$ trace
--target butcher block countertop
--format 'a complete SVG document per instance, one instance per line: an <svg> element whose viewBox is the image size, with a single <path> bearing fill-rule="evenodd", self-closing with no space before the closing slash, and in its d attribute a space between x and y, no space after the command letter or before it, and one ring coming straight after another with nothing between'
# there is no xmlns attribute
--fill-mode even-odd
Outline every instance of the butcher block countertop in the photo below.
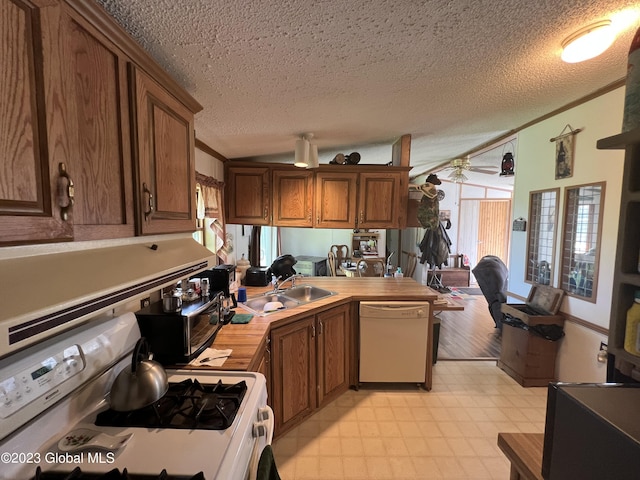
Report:
<svg viewBox="0 0 640 480"><path fill-rule="evenodd" d="M264 354L264 346L270 329L290 323L299 319L337 306L356 301L435 301L439 293L409 278L306 277L296 280L296 285L309 284L338 293L329 297L262 317L255 315L248 324L227 324L218 333L212 347L216 349L233 349L232 354L221 367L215 367L216 370L231 370L252 371L256 369ZM270 291L272 287L246 287L248 298ZM240 313L250 313L239 305L236 311ZM181 368L192 368L196 369L213 367L186 366ZM289 281L284 288L292 286Z"/></svg>

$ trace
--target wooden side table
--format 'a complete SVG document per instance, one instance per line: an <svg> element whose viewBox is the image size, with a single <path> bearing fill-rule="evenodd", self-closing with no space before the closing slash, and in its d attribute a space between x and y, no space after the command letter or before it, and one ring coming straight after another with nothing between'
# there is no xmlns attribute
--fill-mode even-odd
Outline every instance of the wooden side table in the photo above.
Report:
<svg viewBox="0 0 640 480"><path fill-rule="evenodd" d="M439 276L443 285L448 286L469 287L470 279L470 270L467 268L451 268L447 267L442 269L435 269L435 275ZM427 283L429 285L434 273L434 270L428 270Z"/></svg>
<svg viewBox="0 0 640 480"><path fill-rule="evenodd" d="M544 480L542 473L542 459L544 438L544 434L532 433L499 433L497 443L499 447L511 463L510 480Z"/></svg>

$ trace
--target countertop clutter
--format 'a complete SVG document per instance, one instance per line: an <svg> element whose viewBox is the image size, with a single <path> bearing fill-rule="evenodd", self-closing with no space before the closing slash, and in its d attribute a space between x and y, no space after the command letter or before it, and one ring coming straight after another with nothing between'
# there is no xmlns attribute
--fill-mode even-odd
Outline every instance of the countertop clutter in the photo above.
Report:
<svg viewBox="0 0 640 480"><path fill-rule="evenodd" d="M271 328L288 324L313 312L318 312L356 301L419 301L432 302L438 298L438 293L430 288L420 284L410 278L383 278L371 277L353 278L331 277L306 277L298 284L308 284L334 291L338 294L323 299L262 317L254 316L248 324L227 324L218 333L212 347L218 350L233 350L233 355L226 360L222 366L215 368L221 370L234 370L251 371L256 370L263 356L262 346L266 340ZM271 287L247 287L248 298L270 291ZM197 365L180 366L189 369L212 368ZM245 313L240 304L235 311Z"/></svg>

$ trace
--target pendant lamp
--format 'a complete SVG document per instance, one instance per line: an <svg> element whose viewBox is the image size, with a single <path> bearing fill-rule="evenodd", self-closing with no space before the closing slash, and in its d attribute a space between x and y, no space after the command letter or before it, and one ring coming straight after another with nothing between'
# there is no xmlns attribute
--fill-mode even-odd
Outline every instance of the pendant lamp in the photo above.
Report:
<svg viewBox="0 0 640 480"><path fill-rule="evenodd" d="M294 165L303 168L314 168L318 166L318 152L317 145L310 143L314 136L312 133L306 133L296 140L294 156Z"/></svg>

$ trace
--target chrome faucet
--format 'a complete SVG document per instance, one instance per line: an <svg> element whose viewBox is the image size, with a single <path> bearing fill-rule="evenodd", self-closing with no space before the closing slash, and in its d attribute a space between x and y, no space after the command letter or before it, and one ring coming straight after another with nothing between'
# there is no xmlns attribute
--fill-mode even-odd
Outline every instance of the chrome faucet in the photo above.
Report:
<svg viewBox="0 0 640 480"><path fill-rule="evenodd" d="M276 278L275 280L274 289L272 293L276 293L280 290L281 290L283 285L289 281L291 280L291 288L295 287L295 283L296 279L300 278L304 278L304 275L300 274L295 274L278 283L280 281L281 277Z"/></svg>

